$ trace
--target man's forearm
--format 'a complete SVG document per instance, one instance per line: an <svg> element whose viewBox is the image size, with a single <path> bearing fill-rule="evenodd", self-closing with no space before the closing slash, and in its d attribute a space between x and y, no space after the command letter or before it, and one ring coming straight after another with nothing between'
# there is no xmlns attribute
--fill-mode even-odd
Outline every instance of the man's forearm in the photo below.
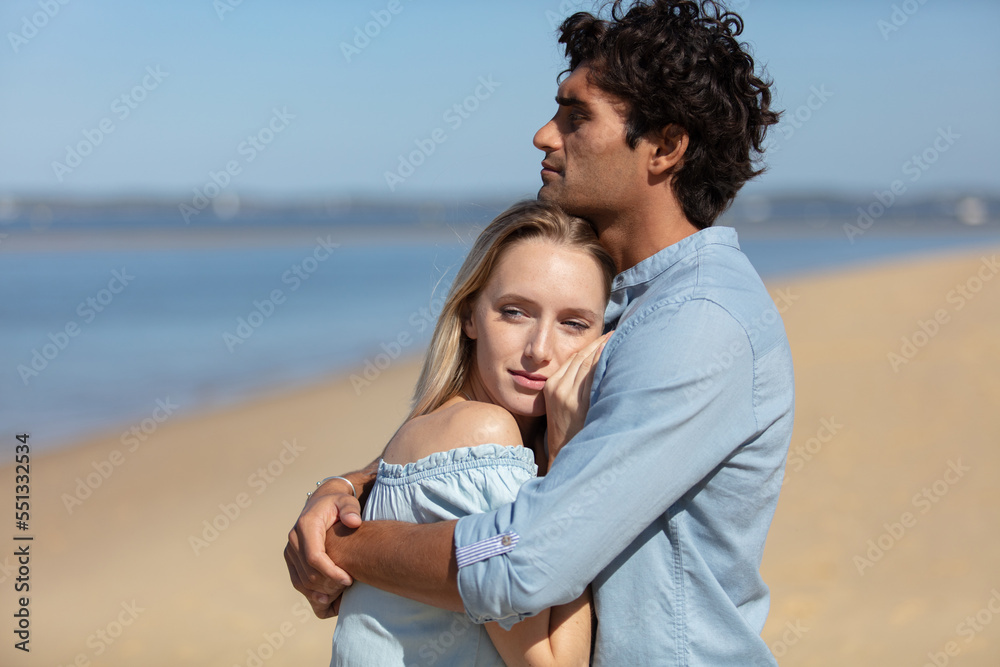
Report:
<svg viewBox="0 0 1000 667"><path fill-rule="evenodd" d="M368 521L354 531L337 524L327 534L326 549L332 559L357 580L398 595L451 611L465 611L457 586L457 567L453 546L455 520L430 524L415 524L393 521Z"/></svg>

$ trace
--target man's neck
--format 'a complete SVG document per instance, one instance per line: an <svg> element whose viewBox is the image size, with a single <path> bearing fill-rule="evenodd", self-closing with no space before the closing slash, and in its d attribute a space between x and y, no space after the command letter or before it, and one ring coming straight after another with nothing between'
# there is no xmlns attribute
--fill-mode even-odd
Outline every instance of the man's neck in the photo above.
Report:
<svg viewBox="0 0 1000 667"><path fill-rule="evenodd" d="M619 272L625 271L662 250L699 231L684 215L676 201L644 209L639 207L623 212L609 220L592 221L596 227L601 243L613 258Z"/></svg>

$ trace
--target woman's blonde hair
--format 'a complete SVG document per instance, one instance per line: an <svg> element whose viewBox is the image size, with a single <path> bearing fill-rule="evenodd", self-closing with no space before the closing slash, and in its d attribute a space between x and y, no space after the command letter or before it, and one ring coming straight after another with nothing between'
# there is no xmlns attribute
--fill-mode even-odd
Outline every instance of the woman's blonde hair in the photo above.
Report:
<svg viewBox="0 0 1000 667"><path fill-rule="evenodd" d="M596 260L603 273L605 298L610 295L611 283L616 272L614 261L600 244L594 231L586 221L569 215L556 205L546 201L528 200L514 204L494 219L480 234L458 272L439 316L415 391L410 418L428 414L459 393L467 378L473 361L474 344L464 333L463 320L471 315L471 305L492 276L493 272L508 249L522 240L541 239L585 251Z"/></svg>

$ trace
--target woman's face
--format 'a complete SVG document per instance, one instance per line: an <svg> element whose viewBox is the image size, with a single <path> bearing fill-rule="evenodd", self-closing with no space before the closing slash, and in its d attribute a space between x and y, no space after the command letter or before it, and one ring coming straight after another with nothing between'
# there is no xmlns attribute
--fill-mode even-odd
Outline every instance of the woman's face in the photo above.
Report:
<svg viewBox="0 0 1000 667"><path fill-rule="evenodd" d="M545 240L534 239L517 242L508 249L474 303L470 317L463 325L465 333L476 341L474 377L493 402L505 408L516 416L540 416L546 413L542 391L546 380L572 355L602 334L605 305L604 278L598 262L584 251Z"/></svg>

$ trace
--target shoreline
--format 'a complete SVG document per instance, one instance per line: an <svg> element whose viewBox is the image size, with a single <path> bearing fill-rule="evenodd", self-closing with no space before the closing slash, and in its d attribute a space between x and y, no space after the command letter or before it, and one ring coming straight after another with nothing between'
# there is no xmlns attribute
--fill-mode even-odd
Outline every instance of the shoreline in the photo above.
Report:
<svg viewBox="0 0 1000 667"><path fill-rule="evenodd" d="M218 385L210 397L183 409L183 418L196 417L243 403L280 397L287 393L324 385L362 370L349 363L340 366L335 370L313 375L305 373L294 379L277 380L260 384ZM914 250L905 254L877 257L862 257L847 264L819 265L809 269L763 275L763 280L769 287L842 275L875 267L904 266L912 262L944 261L978 252L989 254L1000 250L1000 242L974 248L965 246L951 248ZM148 408L117 417L100 418L94 426L85 426L74 434L67 428L61 428L50 434L50 444L45 445L46 451L56 451L76 446L82 442L111 437L115 432L119 434L147 418ZM392 363L421 360L424 349L410 350ZM11 454L0 455L0 465L12 461Z"/></svg>
<svg viewBox="0 0 1000 667"><path fill-rule="evenodd" d="M415 224L343 225L291 223L286 225L206 226L92 227L79 229L42 227L25 229L0 226L4 252L34 252L45 251L174 249L181 248L233 248L281 245L292 246L311 243L317 235L334 235L338 241L350 243L382 242L387 235L399 242L435 242L459 240L468 244L489 220L470 220L452 224ZM962 234L971 242L997 243L1000 238L1000 226L993 224L975 226L946 223L894 223L874 226L854 235L860 244L866 238L890 239L911 237L924 238L953 238ZM845 232L844 226L852 223L848 219L824 221L820 224L797 224L766 222L717 225L734 228L743 240L797 240L813 238L852 242L854 238Z"/></svg>
<svg viewBox="0 0 1000 667"><path fill-rule="evenodd" d="M3 251L11 253L141 250L202 249L221 248L227 249L284 246L294 247L313 243L317 236L333 235L338 243L362 244L378 242L387 235L399 243L419 243L453 241L462 238L457 230L473 237L480 228L470 222L452 228L440 226L388 225L375 227L351 226L290 225L280 227L208 228L179 227L175 229L139 228L72 230L63 229L21 230L8 231L3 241Z"/></svg>
<svg viewBox="0 0 1000 667"><path fill-rule="evenodd" d="M339 370L293 381L286 381L240 389L233 389L231 393L221 394L217 397L192 406L186 406L170 421L193 421L212 418L232 411L284 401L296 396L321 391L341 382L349 383L352 376L363 374L364 365L353 364ZM83 430L79 434L55 437L39 449L39 453L48 455L87 446L96 442L106 442L122 438L151 418L148 410L127 419L109 419L102 425ZM423 360L424 349L408 351L392 361L391 367L419 367ZM0 457L0 469L13 463L13 452L4 451ZM169 396L159 401L170 401Z"/></svg>

